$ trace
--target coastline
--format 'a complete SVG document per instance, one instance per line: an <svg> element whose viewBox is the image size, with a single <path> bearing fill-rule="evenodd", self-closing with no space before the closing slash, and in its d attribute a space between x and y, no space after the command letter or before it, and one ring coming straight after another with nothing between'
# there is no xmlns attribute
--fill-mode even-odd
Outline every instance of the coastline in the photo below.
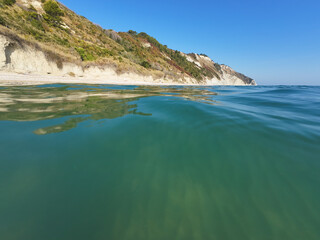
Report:
<svg viewBox="0 0 320 240"><path fill-rule="evenodd" d="M163 85L164 86L168 85L195 86L208 86L206 85L202 84L179 83L171 81L165 81L161 79L153 81L143 80L132 80L132 78L128 79L124 77L121 80L112 78L96 78L63 76L48 75L34 74L23 74L7 72L0 72L0 86L16 86L31 85L54 84L96 84L98 85L102 84L117 85L152 85L159 86Z"/></svg>
<svg viewBox="0 0 320 240"><path fill-rule="evenodd" d="M207 84L179 83L174 81L161 79L150 81L147 77L144 81L140 78L139 80L134 80L131 78L122 77L124 78L119 79L119 77L115 78L110 77L106 78L86 77L80 77L62 76L52 75L30 74L23 74L8 72L0 72L0 86L25 86L32 85L55 84L94 84L101 85L99 84L116 85L139 85L162 86L217 86L219 85Z"/></svg>

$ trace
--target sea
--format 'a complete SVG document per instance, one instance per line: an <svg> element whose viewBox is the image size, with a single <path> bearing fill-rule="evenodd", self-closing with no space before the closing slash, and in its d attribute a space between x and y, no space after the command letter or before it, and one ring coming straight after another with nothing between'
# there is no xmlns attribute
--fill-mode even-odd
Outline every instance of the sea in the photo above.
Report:
<svg viewBox="0 0 320 240"><path fill-rule="evenodd" d="M245 86L241 87L221 86L128 86L106 85L54 85L0 87L0 239L5 240L216 240L320 240L320 86Z"/></svg>

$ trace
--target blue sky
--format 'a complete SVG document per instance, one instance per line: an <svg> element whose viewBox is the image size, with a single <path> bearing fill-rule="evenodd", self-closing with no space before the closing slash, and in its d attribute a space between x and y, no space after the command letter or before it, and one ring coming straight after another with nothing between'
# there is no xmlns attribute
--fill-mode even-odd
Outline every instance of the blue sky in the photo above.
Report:
<svg viewBox="0 0 320 240"><path fill-rule="evenodd" d="M145 32L154 37L164 44L171 48L186 52L205 53L218 63L224 63L253 78L260 84L303 84L320 85L320 0L306 0L302 1L290 0L247 0L243 1L231 0L210 0L186 1L179 0L171 1L167 0L155 1L138 0L134 1L124 0L109 1L97 0L93 1L83 0L61 0L61 2L77 13L100 25L104 28L119 31L127 31L131 29L140 32Z"/></svg>

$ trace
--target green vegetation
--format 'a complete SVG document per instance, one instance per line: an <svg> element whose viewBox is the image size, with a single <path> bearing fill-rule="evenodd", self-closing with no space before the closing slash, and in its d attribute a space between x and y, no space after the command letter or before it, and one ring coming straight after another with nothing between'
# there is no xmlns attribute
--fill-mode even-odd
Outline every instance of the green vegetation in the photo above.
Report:
<svg viewBox="0 0 320 240"><path fill-rule="evenodd" d="M43 5L43 8L46 13L52 17L58 18L59 17L64 15L63 11L61 10L59 6L56 2L52 0L50 0L46 1Z"/></svg>
<svg viewBox="0 0 320 240"><path fill-rule="evenodd" d="M11 6L16 3L16 0L3 0L3 3L8 6Z"/></svg>
<svg viewBox="0 0 320 240"><path fill-rule="evenodd" d="M80 47L79 48L75 48L75 49L79 54L81 58L82 61L91 61L95 60L95 58L91 53L91 52Z"/></svg>
<svg viewBox="0 0 320 240"><path fill-rule="evenodd" d="M61 16L64 16L64 12L60 9L59 5L54 1L52 0L48 0L43 4L43 8L46 13L44 16L44 19L49 23L54 26L59 26L61 21Z"/></svg>
<svg viewBox="0 0 320 240"><path fill-rule="evenodd" d="M169 49L168 50L167 46L165 46L161 44L154 38L143 32L142 32L138 34L138 37L144 38L145 39L150 43L156 47L162 52L166 52L166 54Z"/></svg>
<svg viewBox="0 0 320 240"><path fill-rule="evenodd" d="M44 31L45 31L42 24L40 14L39 16L36 12L30 11L32 12L28 12L26 13L27 17L26 15L27 22L28 20L30 24L31 23L32 26L39 30Z"/></svg>
<svg viewBox="0 0 320 240"><path fill-rule="evenodd" d="M178 51L174 51L170 49L166 46L161 44L154 38L143 32L142 32L137 35L137 36L145 39L154 46L159 49L159 51L164 53L170 57L173 65L175 65L180 71L184 72L193 77L199 80L201 80L203 75L207 76L207 72L204 70L199 69L195 64L188 61L185 56L184 56Z"/></svg>
<svg viewBox="0 0 320 240"><path fill-rule="evenodd" d="M32 35L35 39L41 41L45 39L45 35L44 33L37 30L33 28L26 28L25 30L28 34Z"/></svg>
<svg viewBox="0 0 320 240"><path fill-rule="evenodd" d="M60 45L68 47L70 47L70 44L68 39L67 38L63 38L63 39L58 36L55 37L56 43L58 43Z"/></svg>
<svg viewBox="0 0 320 240"><path fill-rule="evenodd" d="M132 30L130 30L127 32L131 35L137 35L137 32Z"/></svg>
<svg viewBox="0 0 320 240"><path fill-rule="evenodd" d="M75 49L79 54L81 58L82 61L93 61L99 59L99 58L110 57L115 55L114 52L109 50L105 48L100 47L95 45L91 45L83 43L82 42L81 47L76 47Z"/></svg>
<svg viewBox="0 0 320 240"><path fill-rule="evenodd" d="M151 68L151 64L149 62L145 61L144 60L141 64L141 66L143 66L145 68Z"/></svg>
<svg viewBox="0 0 320 240"><path fill-rule="evenodd" d="M0 25L1 25L5 26L6 24L5 20L1 15L0 18Z"/></svg>

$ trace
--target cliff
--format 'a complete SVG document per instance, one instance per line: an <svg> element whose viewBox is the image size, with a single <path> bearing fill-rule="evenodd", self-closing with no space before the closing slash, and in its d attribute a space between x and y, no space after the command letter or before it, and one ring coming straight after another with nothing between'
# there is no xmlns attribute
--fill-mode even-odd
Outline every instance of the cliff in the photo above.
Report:
<svg viewBox="0 0 320 240"><path fill-rule="evenodd" d="M0 73L14 73L77 77L102 79L111 78L115 80L129 79L147 82L151 82L222 85L256 85L254 80L239 73L227 66L216 63L205 55L191 54L186 54L179 51L170 49L166 46L161 44L154 38L145 33L137 33L131 30L127 32L116 32L112 30L106 30L73 12L58 2L51 0L44 1L36 0L0 0Z"/></svg>

